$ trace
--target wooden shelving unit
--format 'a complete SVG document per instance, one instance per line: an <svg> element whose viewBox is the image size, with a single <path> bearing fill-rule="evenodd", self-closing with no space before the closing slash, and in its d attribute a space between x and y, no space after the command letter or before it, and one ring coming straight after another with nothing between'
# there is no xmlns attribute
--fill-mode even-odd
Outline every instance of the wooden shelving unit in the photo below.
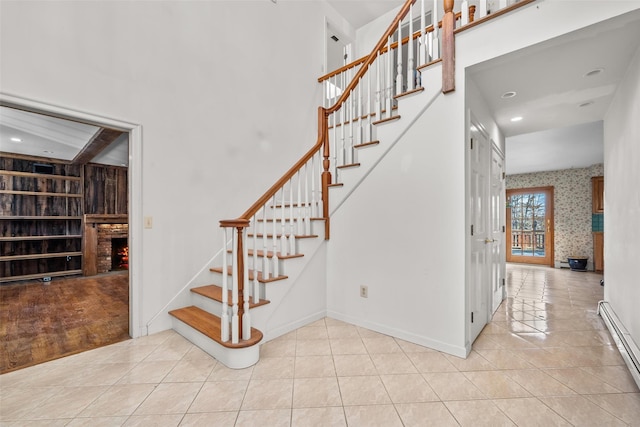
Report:
<svg viewBox="0 0 640 427"><path fill-rule="evenodd" d="M77 274L82 273L83 189L83 167L48 161L46 163L52 173L29 172L42 162L18 157L14 158L3 155L0 161L0 283Z"/></svg>

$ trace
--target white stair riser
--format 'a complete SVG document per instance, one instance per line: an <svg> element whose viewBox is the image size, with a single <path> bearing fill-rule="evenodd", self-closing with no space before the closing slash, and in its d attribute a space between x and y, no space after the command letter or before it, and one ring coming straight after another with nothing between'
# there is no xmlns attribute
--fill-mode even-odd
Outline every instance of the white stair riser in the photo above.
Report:
<svg viewBox="0 0 640 427"><path fill-rule="evenodd" d="M294 234L299 235L306 235L307 233L305 229L304 218L300 222L296 219L294 222L286 221L285 222L284 230L285 234L289 234L293 231ZM273 234L273 222L269 221L265 222L259 221L255 228L251 227L248 232L253 234L256 229L258 234L263 234L266 230L266 234L271 235ZM276 225L276 234L282 234L282 222L277 220ZM314 225L313 222L315 221L310 221L310 234L313 234ZM262 239L261 237L258 237L258 241Z"/></svg>
<svg viewBox="0 0 640 427"><path fill-rule="evenodd" d="M222 313L222 303L218 301L206 297L196 293L192 293L191 300L193 305L212 314L214 314L221 317ZM260 284L259 290L260 298L264 300L264 284ZM259 309L264 306L262 306L251 308L253 314L253 311ZM230 312L232 306L228 306Z"/></svg>
<svg viewBox="0 0 640 427"><path fill-rule="evenodd" d="M251 366L257 363L259 359L259 345L243 348L230 349L223 346L177 319L173 317L173 329L188 340L219 361L228 367L234 369L243 369Z"/></svg>

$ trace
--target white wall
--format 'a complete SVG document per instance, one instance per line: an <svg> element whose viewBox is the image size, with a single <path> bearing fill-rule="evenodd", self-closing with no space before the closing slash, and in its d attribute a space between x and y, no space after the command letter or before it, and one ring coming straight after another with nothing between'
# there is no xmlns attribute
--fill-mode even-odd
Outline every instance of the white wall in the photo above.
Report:
<svg viewBox="0 0 640 427"><path fill-rule="evenodd" d="M356 29L356 47L354 59L358 59L371 53L371 51L379 40L384 32L396 16L402 4L400 2L400 5L392 10L365 25L360 28Z"/></svg>
<svg viewBox="0 0 640 427"><path fill-rule="evenodd" d="M464 161L464 147L447 138L449 127L464 127L464 116L448 116L450 98L441 95L423 116L416 122L332 217L328 256L328 315L463 357L466 353L464 343L464 302L464 233L459 224L464 224L465 208L464 187ZM359 297L359 285L368 285L368 299Z"/></svg>
<svg viewBox="0 0 640 427"><path fill-rule="evenodd" d="M620 85L605 117L604 127L605 179L605 213L604 218L605 240L604 252L605 264L605 297L637 345L640 345L640 317L638 310L640 299L640 284L637 267L640 256L640 229L637 222L640 217L640 190L638 186L640 179L640 125L638 121L640 114L640 49L633 58L623 81Z"/></svg>
<svg viewBox="0 0 640 427"><path fill-rule="evenodd" d="M131 195L142 200L143 216L153 216L153 228L143 230L141 283L133 284L141 288L140 330L222 246L218 220L237 217L316 141L316 117L321 93L317 80L324 62L325 15L342 24L343 19L323 1L303 2L236 1L168 2L140 1L128 2L4 1L0 5L0 88L1 92L142 125L143 184L140 194Z"/></svg>

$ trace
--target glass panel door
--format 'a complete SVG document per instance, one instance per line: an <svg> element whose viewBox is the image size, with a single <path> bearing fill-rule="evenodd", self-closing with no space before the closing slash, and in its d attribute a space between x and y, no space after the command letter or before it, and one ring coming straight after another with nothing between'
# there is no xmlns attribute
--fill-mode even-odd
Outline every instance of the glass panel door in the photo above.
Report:
<svg viewBox="0 0 640 427"><path fill-rule="evenodd" d="M508 245L507 256L507 261L529 263L553 265L552 219L553 215L553 190L551 186L544 188L507 190L507 241Z"/></svg>

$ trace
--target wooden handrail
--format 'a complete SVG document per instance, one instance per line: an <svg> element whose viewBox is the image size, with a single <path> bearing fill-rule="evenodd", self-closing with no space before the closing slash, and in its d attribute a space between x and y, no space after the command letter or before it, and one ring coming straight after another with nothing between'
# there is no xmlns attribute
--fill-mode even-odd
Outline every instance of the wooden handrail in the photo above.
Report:
<svg viewBox="0 0 640 427"><path fill-rule="evenodd" d="M389 26L374 48L369 56L365 60L365 64L352 80L340 97L332 107L328 108L319 107L318 112L318 138L314 146L279 179L242 215L238 219L248 220L258 212L276 193L289 180L306 164L321 147L325 144L325 159L324 163L328 162L329 154L326 133L327 125L326 121L328 116L339 109L350 92L356 85L359 79L366 71L368 67L375 59L378 53L384 46L388 38L395 30L398 24L407 14L411 6L416 0L407 0L395 18ZM221 227L232 226L223 224L233 224L234 220L224 220L220 222ZM327 200L324 200L324 191L323 194L323 203L325 211L328 207ZM328 172L328 164L324 170Z"/></svg>
<svg viewBox="0 0 640 427"><path fill-rule="evenodd" d="M321 83L326 80L345 71L355 67L363 63L369 56L365 56L324 75L318 78L318 82ZM474 21L476 6L472 4L469 8L469 24L459 28L465 28ZM425 34L427 34L434 31L433 24L431 24L425 28ZM422 34L420 30L413 32L413 40L419 38ZM391 49L396 49L399 43L394 41L391 45ZM461 12L455 13L455 20L461 19ZM402 39L402 45L406 44L409 40L409 36ZM380 52L382 54L387 52L387 46L383 46ZM442 21L438 21L438 27L442 28ZM536 1L534 0L525 0L528 1Z"/></svg>
<svg viewBox="0 0 640 427"><path fill-rule="evenodd" d="M325 109L325 115L327 116L339 110L346 99L362 77L377 57L379 53L388 41L389 36L395 32L398 25L408 12L413 4L417 0L407 0L371 52L349 84L343 91L342 94L332 107Z"/></svg>

